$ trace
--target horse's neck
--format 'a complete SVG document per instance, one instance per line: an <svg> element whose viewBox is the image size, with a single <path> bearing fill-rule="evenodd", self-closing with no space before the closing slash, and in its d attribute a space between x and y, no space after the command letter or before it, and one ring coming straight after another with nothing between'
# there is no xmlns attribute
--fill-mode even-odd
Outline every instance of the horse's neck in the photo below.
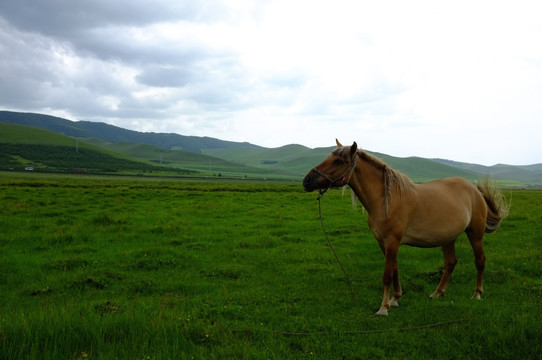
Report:
<svg viewBox="0 0 542 360"><path fill-rule="evenodd" d="M377 167L369 163L359 156L353 175L350 180L349 185L360 200L362 204L369 214L370 214L376 211L380 211L384 209L383 205L385 200L384 187L384 170Z"/></svg>

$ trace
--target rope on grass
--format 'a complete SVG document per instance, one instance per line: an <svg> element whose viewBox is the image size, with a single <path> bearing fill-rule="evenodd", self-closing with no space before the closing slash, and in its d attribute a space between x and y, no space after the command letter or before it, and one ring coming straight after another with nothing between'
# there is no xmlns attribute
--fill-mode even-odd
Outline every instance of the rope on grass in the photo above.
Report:
<svg viewBox="0 0 542 360"><path fill-rule="evenodd" d="M268 333L276 335L305 337L303 336L322 336L334 334L343 335L355 335L374 334L396 332L400 332L415 331L449 325L455 323L468 321L468 319L459 319L445 322L427 324L411 327L369 330L357 330L338 332L291 332L260 329L231 329L232 333Z"/></svg>
<svg viewBox="0 0 542 360"><path fill-rule="evenodd" d="M359 303L353 288L352 282L345 269L328 236L325 228L322 214L321 203L321 198L324 194L320 191L320 196L317 197L318 202L319 216L323 232L328 244L334 255L345 277L350 294L356 308L359 308Z"/></svg>
<svg viewBox="0 0 542 360"><path fill-rule="evenodd" d="M319 195L317 198L318 203L319 217L322 228L324 235L329 247L332 251L344 275L346 282L350 295L355 307L361 315L368 317L375 317L376 315L372 314L368 314L361 311L358 299L354 290L352 282L341 261L327 233L324 223L322 213L321 199L324 194L327 190L325 191L320 190Z"/></svg>

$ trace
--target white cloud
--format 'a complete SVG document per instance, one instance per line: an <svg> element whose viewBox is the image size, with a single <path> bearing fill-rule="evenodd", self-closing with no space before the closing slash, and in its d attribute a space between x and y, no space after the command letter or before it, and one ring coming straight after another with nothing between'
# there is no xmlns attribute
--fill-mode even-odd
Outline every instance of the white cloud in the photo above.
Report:
<svg viewBox="0 0 542 360"><path fill-rule="evenodd" d="M537 1L508 2L360 1L179 1L73 2L58 0L37 3L25 0L0 3L0 108L44 112L76 119L102 121L138 130L170 132L252 142L263 146L278 146L294 142L313 147L333 145L335 136L345 143L356 141L365 148L398 156L416 155L485 163L542 163L542 151L536 134L542 111L539 95L542 91L542 29Z"/></svg>

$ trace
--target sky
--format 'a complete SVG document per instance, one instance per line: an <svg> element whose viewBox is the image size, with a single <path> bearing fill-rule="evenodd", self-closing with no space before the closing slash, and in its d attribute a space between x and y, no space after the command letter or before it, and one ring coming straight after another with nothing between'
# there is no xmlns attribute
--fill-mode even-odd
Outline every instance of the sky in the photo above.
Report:
<svg viewBox="0 0 542 360"><path fill-rule="evenodd" d="M197 0L102 0L84 1L62 0L0 0L0 109L49 114L73 120L99 121L138 131L204 136L274 147L295 143L313 148L334 146L336 137L345 145L356 141L361 148L400 157L419 156L491 165L501 163L518 165L542 163L542 4L538 1L404 1L234 0L217 1Z"/></svg>

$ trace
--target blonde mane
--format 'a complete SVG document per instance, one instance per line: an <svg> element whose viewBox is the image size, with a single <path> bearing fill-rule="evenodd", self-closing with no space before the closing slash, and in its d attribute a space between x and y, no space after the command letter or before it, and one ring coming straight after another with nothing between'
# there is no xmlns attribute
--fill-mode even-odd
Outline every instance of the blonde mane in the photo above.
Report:
<svg viewBox="0 0 542 360"><path fill-rule="evenodd" d="M376 157L358 149L357 155L364 160L376 168L382 170L384 175L384 208L385 214L388 214L389 202L395 189L397 190L400 197L409 192L414 188L414 184L410 178L399 171L392 168Z"/></svg>

